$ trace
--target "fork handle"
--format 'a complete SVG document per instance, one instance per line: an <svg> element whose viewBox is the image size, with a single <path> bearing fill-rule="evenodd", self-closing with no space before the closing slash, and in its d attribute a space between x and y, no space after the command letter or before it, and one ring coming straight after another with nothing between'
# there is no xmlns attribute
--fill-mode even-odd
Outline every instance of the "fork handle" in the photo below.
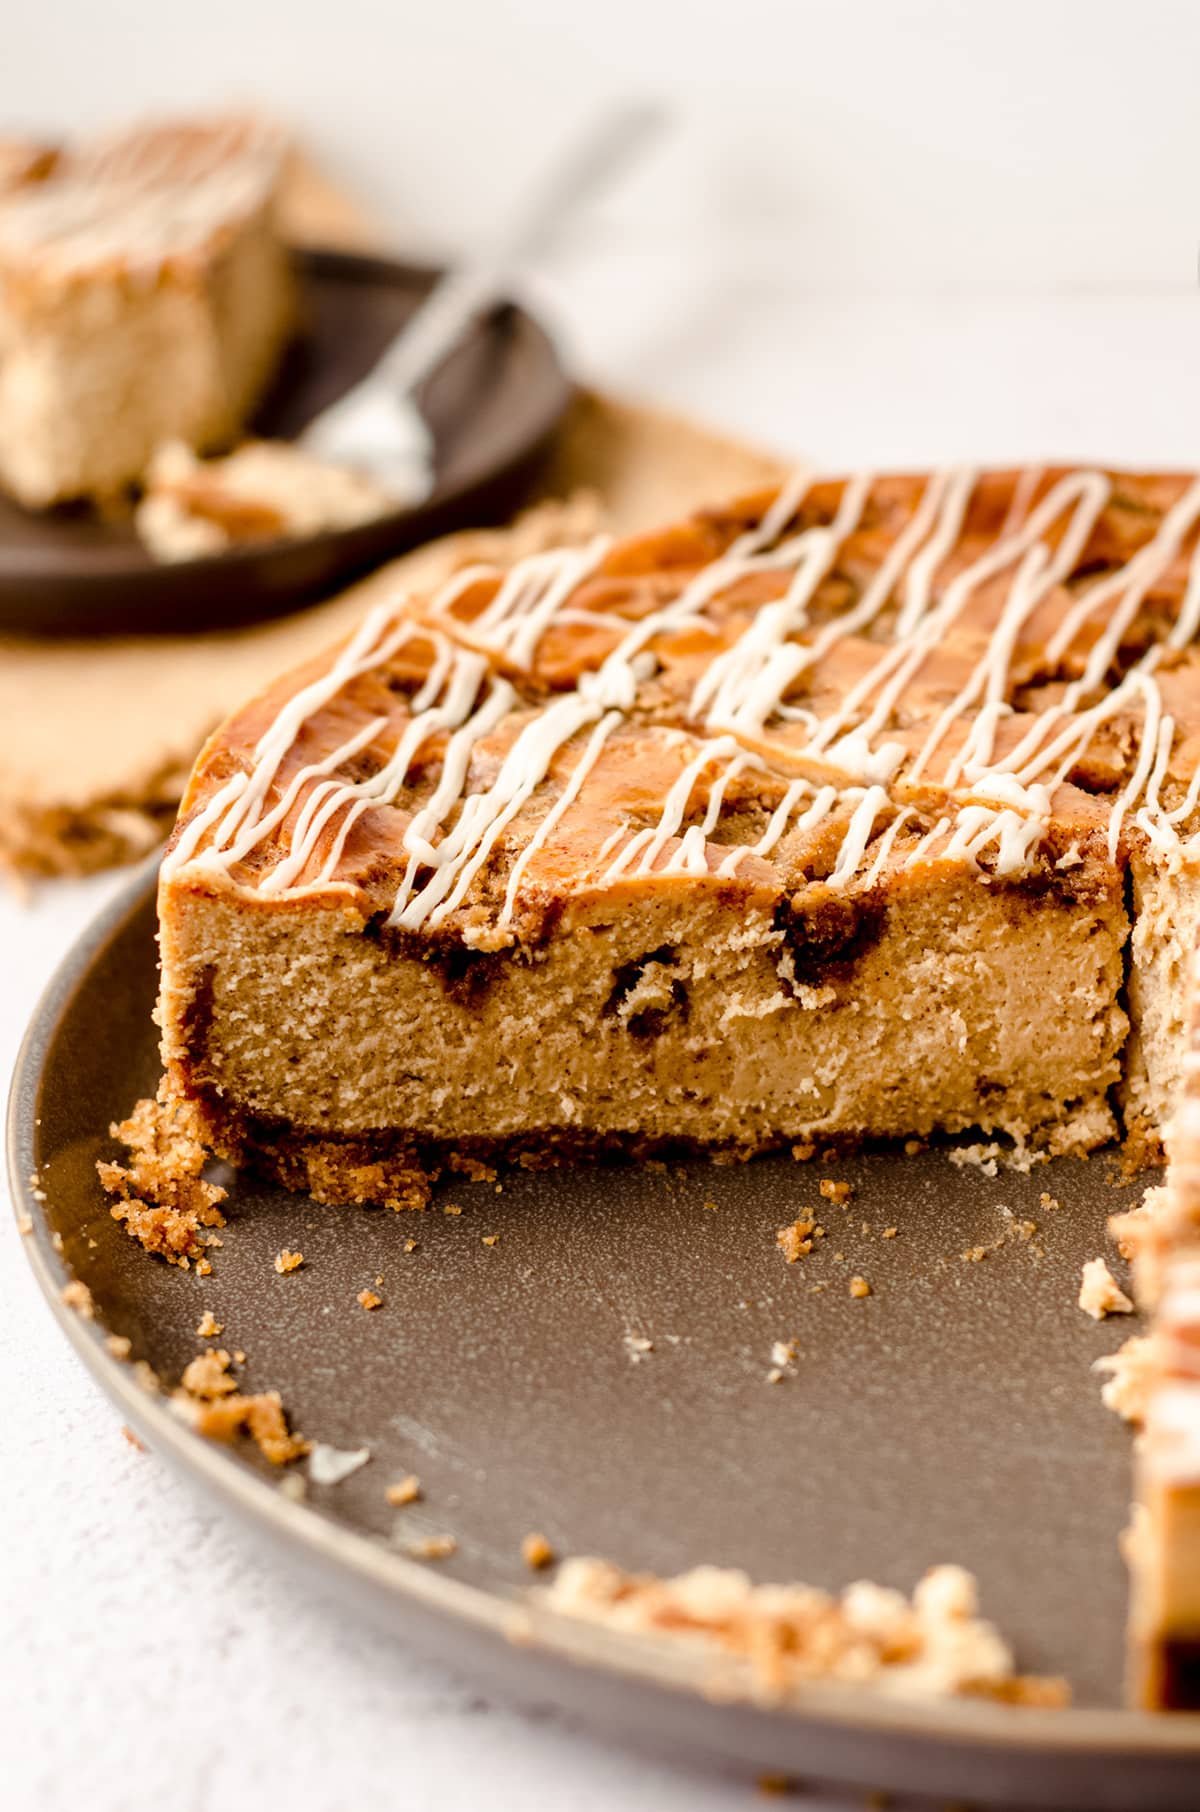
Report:
<svg viewBox="0 0 1200 1812"><path fill-rule="evenodd" d="M508 225L479 256L442 276L418 310L379 359L364 383L383 380L401 393L410 393L443 361L469 322L483 309L501 299L513 267L538 255L584 200L603 187L664 123L663 110L646 103L631 103L592 122L515 212Z"/></svg>

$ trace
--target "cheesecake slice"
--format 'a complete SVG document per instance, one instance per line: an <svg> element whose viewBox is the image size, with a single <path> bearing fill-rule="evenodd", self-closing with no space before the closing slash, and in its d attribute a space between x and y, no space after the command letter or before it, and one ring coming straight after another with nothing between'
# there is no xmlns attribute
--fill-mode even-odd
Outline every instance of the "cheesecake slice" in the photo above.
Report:
<svg viewBox="0 0 1200 1812"><path fill-rule="evenodd" d="M24 159L21 179L0 183L0 485L30 509L74 499L108 499L139 481L158 445L175 439L194 449L218 448L236 437L273 377L295 322L295 294L289 259L274 220L283 146L276 131L248 118L154 124L58 154L49 164Z"/></svg>
<svg viewBox="0 0 1200 1812"><path fill-rule="evenodd" d="M1132 1619L1140 1696L1149 1704L1200 1704L1200 1095L1189 1019L1200 903L1200 484L1189 477L1059 469L790 482L633 541L537 552L505 570L467 565L437 588L379 604L350 641L250 702L214 735L195 766L160 877L161 1023L166 1098L185 1102L214 1151L327 1201L423 1206L437 1171L517 1157L680 1150L735 1154L977 1130L1026 1150L1085 1153L1123 1136L1140 1159L1159 1156L1178 1103L1167 1210L1142 1229L1138 1292L1159 1318L1139 1474Z"/></svg>
<svg viewBox="0 0 1200 1812"><path fill-rule="evenodd" d="M519 1152L729 1149L978 1130L1055 1152L1092 1150L1117 1134L1123 1089L1144 1146L1155 1144L1182 1055L1168 1007L1176 951L1158 930L1130 944L1131 905L1153 893L1158 917L1182 925L1192 884L1185 857L1193 810L1188 585L1200 491L1187 480L1050 472L792 484L633 543L536 554L505 573L466 567L437 592L380 606L350 644L257 699L216 734L195 768L161 880L163 1049L170 1087L200 1105L217 1149L333 1199L419 1201L440 1164ZM1128 1003L1144 1009L1130 1045Z"/></svg>

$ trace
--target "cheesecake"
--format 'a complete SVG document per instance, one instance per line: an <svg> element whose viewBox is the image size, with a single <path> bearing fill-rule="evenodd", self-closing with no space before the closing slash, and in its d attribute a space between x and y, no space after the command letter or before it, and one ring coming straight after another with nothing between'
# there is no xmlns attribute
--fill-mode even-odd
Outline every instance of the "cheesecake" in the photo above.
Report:
<svg viewBox="0 0 1200 1812"><path fill-rule="evenodd" d="M295 292L289 257L274 220L283 146L277 131L248 117L153 123L51 154L12 142L0 164L0 486L31 510L79 499L111 501L140 480L159 445L176 440L195 450L221 447L236 438L273 378L295 324Z"/></svg>
<svg viewBox="0 0 1200 1812"><path fill-rule="evenodd" d="M1200 485L1186 475L1036 468L828 479L806 473L637 539L539 551L505 568L469 563L436 586L383 600L346 643L249 701L209 740L192 775L160 876L161 1024L166 1093L196 1112L213 1151L326 1201L422 1206L439 1170L605 1153L704 1152L726 1156L975 1132L1029 1154L1088 1153L1121 1138L1136 1161L1160 1158L1179 1099L1170 1236L1161 1219L1139 1265L1139 1291L1168 1327L1188 1322L1200 1287L1200 1147L1183 1082L1195 1083L1187 1016L1200 902ZM1134 1574L1139 1668L1148 1702L1200 1698L1200 1585L1186 1602L1160 1565L1200 1553L1200 1432L1184 1466L1171 1431L1199 1388L1180 1336L1170 1376L1152 1386L1140 1470L1147 1566Z"/></svg>

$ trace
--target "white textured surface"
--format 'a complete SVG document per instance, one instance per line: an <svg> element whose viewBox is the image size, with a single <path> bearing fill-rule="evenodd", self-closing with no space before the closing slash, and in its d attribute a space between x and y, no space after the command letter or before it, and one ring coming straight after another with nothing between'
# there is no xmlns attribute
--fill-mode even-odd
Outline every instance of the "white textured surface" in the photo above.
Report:
<svg viewBox="0 0 1200 1812"><path fill-rule="evenodd" d="M1200 13L1158 0L1134 16L1115 5L1011 4L1003 12L942 4L811 6L750 0L709 32L695 13L616 0L604 9L450 0L441 8L340 4L341 59L323 53L331 15L305 0L254 8L211 0L184 55L175 11L116 0L102 12L75 0L56 9L21 8L7 51L29 123L225 94L237 45L235 87L273 99L416 227L462 236L536 142L532 122L560 111L575 68L590 93L615 86L635 42L646 89L680 96L681 133L629 195L606 206L535 285L590 372L625 390L658 397L828 463L1062 456L1200 463L1200 298L1192 292L1200 217L1200 115L1192 96ZM185 1812L234 1812L270 1797L301 1812L385 1804L415 1809L696 1812L754 1805L754 1790L622 1756L552 1722L482 1703L473 1691L297 1587L160 1466L122 1441L115 1416L58 1337L2 1213L0 1353L6 1392L0 1571L0 1702L6 1706L5 1804L47 1812L118 1812L155 1803ZM115 882L45 889L28 907L0 897L0 1078L50 968ZM63 60L64 15L75 15L76 55ZM376 53L351 69L347 46Z"/></svg>

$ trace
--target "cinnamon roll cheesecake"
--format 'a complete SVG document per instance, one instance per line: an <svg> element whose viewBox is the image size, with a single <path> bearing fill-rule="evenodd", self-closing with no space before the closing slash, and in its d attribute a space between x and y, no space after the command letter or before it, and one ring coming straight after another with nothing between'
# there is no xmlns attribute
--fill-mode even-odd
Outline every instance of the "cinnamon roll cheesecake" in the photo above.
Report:
<svg viewBox="0 0 1200 1812"><path fill-rule="evenodd" d="M1085 1153L1121 1136L1145 1159L1159 1155L1188 1063L1187 1004L1200 894L1200 480L1084 468L793 480L636 540L538 552L505 570L466 565L437 589L377 606L349 642L254 699L212 738L195 767L161 874L161 1021L167 1088L199 1112L215 1150L328 1200L420 1205L438 1168L532 1152L734 1151L978 1130L1028 1149ZM1138 1597L1147 1645L1164 1621L1147 1584Z"/></svg>
<svg viewBox="0 0 1200 1812"><path fill-rule="evenodd" d="M283 145L275 130L250 118L157 123L48 155L14 145L0 167L0 484L27 507L42 508L71 498L108 498L140 479L159 444L176 439L197 450L223 445L237 434L272 378L295 321L294 289L288 258L274 219Z"/></svg>

